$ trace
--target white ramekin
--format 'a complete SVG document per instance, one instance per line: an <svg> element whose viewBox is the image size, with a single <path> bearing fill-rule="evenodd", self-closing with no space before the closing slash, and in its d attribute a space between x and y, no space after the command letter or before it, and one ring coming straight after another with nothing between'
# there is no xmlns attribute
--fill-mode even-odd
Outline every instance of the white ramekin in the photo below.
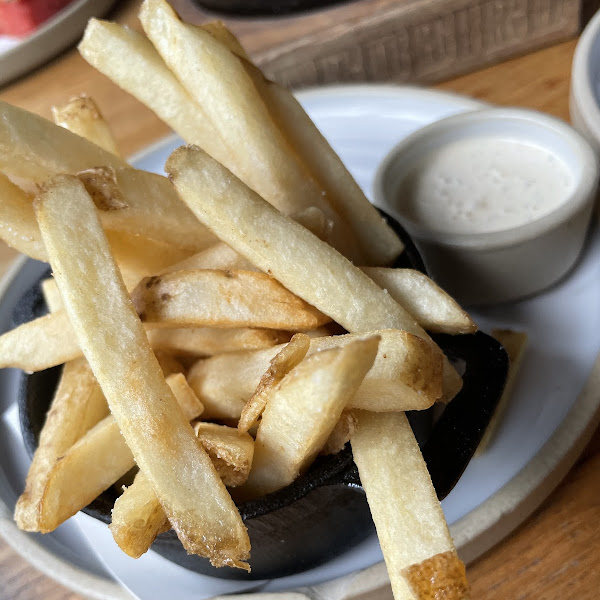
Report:
<svg viewBox="0 0 600 600"><path fill-rule="evenodd" d="M592 149L583 137L562 121L534 111L518 109L484 109L443 119L418 131L393 148L379 167L374 184L375 203L402 223L414 240L432 277L462 304L485 304L511 301L538 293L561 279L574 265L582 249L590 221L598 180L598 162ZM548 214L519 226L490 232L469 234L430 231L402 216L398 189L408 170L425 163L420 159L441 146L475 136L481 142L494 138L518 141L544 149L568 167L573 181L571 190L562 203Z"/></svg>

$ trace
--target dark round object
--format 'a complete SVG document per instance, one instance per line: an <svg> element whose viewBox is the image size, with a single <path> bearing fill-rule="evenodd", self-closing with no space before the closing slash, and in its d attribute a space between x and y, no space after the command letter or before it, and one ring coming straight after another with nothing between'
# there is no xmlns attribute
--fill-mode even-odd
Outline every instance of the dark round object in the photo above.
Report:
<svg viewBox="0 0 600 600"><path fill-rule="evenodd" d="M270 579L294 574L322 564L362 541L374 532L374 527L349 444L338 455L318 457L307 473L285 488L261 498L240 505L239 510L248 529L252 546L251 573L227 567L216 569L205 559L187 554L172 531L160 534L151 548L173 562L200 573L222 578L250 580ZM464 366L463 387L433 426L431 410L407 413L423 452L438 496L441 500L451 491L473 455L489 422L503 389L508 368L507 354L500 344L484 333L457 336L439 335L432 336L451 360ZM31 455L35 451L42 426L60 375L60 367L28 375L22 373L19 398L21 425L26 446ZM42 315L45 311L39 282L24 295L14 316L17 325ZM388 222L405 243L405 250L393 266L414 268L426 272L421 257L408 235L398 223L386 215ZM110 523L110 512L118 494L112 486L83 511L106 523Z"/></svg>
<svg viewBox="0 0 600 600"><path fill-rule="evenodd" d="M282 0L278 1L270 0L194 0L195 4L203 8L219 13L250 17L258 17L281 16L304 11L315 10L328 7L331 5L347 2L349 0Z"/></svg>

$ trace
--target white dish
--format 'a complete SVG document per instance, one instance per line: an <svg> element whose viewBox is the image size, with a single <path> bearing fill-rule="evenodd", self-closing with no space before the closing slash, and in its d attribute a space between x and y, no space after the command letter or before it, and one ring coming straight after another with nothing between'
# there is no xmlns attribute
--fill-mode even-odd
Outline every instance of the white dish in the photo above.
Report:
<svg viewBox="0 0 600 600"><path fill-rule="evenodd" d="M595 395L581 394L600 348L600 316L596 308L600 291L600 236L597 231L577 270L559 286L534 300L494 308L476 316L483 325L509 326L530 331L530 345L517 388L501 427L486 453L472 462L458 485L442 504L459 549L466 560L472 560L507 534L537 506L571 466L593 428L600 399ZM482 104L452 95L411 88L387 86L346 86L303 92L298 96L365 190L370 190L377 165L396 142L426 124L454 113L481 108ZM31 536L17 530L10 517L27 463L16 435L7 442L10 453L0 453L0 530L13 546L24 553L43 571L90 598L127 598L131 597L112 581L99 561L90 552L84 536L74 523L66 523L56 535ZM355 551L353 564L346 557L283 583L310 597L337 599L365 593L385 585L386 575L375 539L360 551ZM151 598L162 569L158 561L155 569L144 568L144 577L113 547L97 537L105 561L141 599ZM0 301L0 329L7 328L10 306L41 269L30 262L19 272ZM169 152L180 143L170 137L134 158L137 166L149 169L159 169ZM12 397L10 371L0 371L0 398ZM173 596L185 597L176 577L173 581ZM0 421L0 440L6 439L10 425ZM91 537L95 535L83 518L76 521ZM147 554L147 561L160 560L152 553ZM198 576L185 571L185 576L198 581ZM273 584L260 591L275 591ZM77 546L77 554L68 547Z"/></svg>
<svg viewBox="0 0 600 600"><path fill-rule="evenodd" d="M574 127L590 142L597 152L600 152L600 11L598 11L586 26L578 42L574 56L572 67L569 105L571 121Z"/></svg>
<svg viewBox="0 0 600 600"><path fill-rule="evenodd" d="M96 16L101 16L113 5L115 0L77 0L55 15L39 29L29 36L20 41L0 35L0 86L5 84L48 61L80 38L90 18Z"/></svg>
<svg viewBox="0 0 600 600"><path fill-rule="evenodd" d="M563 121L536 111L514 108L491 108L447 117L419 130L395 146L379 167L374 184L374 200L403 224L421 252L430 275L460 302L466 305L493 304L525 298L546 289L565 275L576 263L584 244L598 185L598 160L587 141Z"/></svg>

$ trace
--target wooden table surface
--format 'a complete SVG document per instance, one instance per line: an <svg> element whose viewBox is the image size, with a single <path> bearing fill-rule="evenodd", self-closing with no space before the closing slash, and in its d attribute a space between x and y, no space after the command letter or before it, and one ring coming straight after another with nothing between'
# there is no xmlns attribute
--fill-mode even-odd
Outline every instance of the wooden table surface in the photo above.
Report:
<svg viewBox="0 0 600 600"><path fill-rule="evenodd" d="M598 430L583 455L560 486L527 521L508 538L470 566L468 572L473 590L472 598L482 600L536 600L595 599L600 596L600 431ZM0 90L0 99L49 117L51 105L63 102L73 95L85 92L96 99L112 127L124 153L131 153L168 133L168 129L151 113L87 65L74 50L70 50L24 79ZM576 41L574 40L443 83L436 88L464 94L499 105L513 105L537 109L567 120L570 69ZM0 600L75 599L79 597L38 572L0 540ZM122 2L110 18L132 25L138 1ZM4 272L14 258L14 251L0 247L0 272ZM391 598L390 590L384 590L368 599L381 600Z"/></svg>

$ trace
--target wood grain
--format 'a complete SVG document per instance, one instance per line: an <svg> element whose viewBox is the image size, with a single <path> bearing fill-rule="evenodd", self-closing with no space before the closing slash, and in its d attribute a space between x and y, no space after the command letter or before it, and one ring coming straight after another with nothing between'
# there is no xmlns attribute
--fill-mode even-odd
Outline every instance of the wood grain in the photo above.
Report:
<svg viewBox="0 0 600 600"><path fill-rule="evenodd" d="M566 598L597 599L600 582L600 430L598 430L582 457L561 485L531 518L506 540L477 561L469 570L474 597L483 600L562 600ZM157 118L93 70L73 51L69 51L29 76L0 91L0 98L48 117L51 104L63 102L71 96L85 91L97 100L110 123L124 152L131 154L169 131ZM501 105L514 105L535 108L567 120L570 68L576 40L559 45L445 82L436 88L474 96L481 100ZM0 540L0 600L75 600L79 597L38 572ZM112 18L134 25L137 2L122 2ZM0 271L4 271L14 254L8 250L1 250ZM384 600L392 597L388 588L361 600ZM264 41L256 35L247 39L255 52Z"/></svg>

